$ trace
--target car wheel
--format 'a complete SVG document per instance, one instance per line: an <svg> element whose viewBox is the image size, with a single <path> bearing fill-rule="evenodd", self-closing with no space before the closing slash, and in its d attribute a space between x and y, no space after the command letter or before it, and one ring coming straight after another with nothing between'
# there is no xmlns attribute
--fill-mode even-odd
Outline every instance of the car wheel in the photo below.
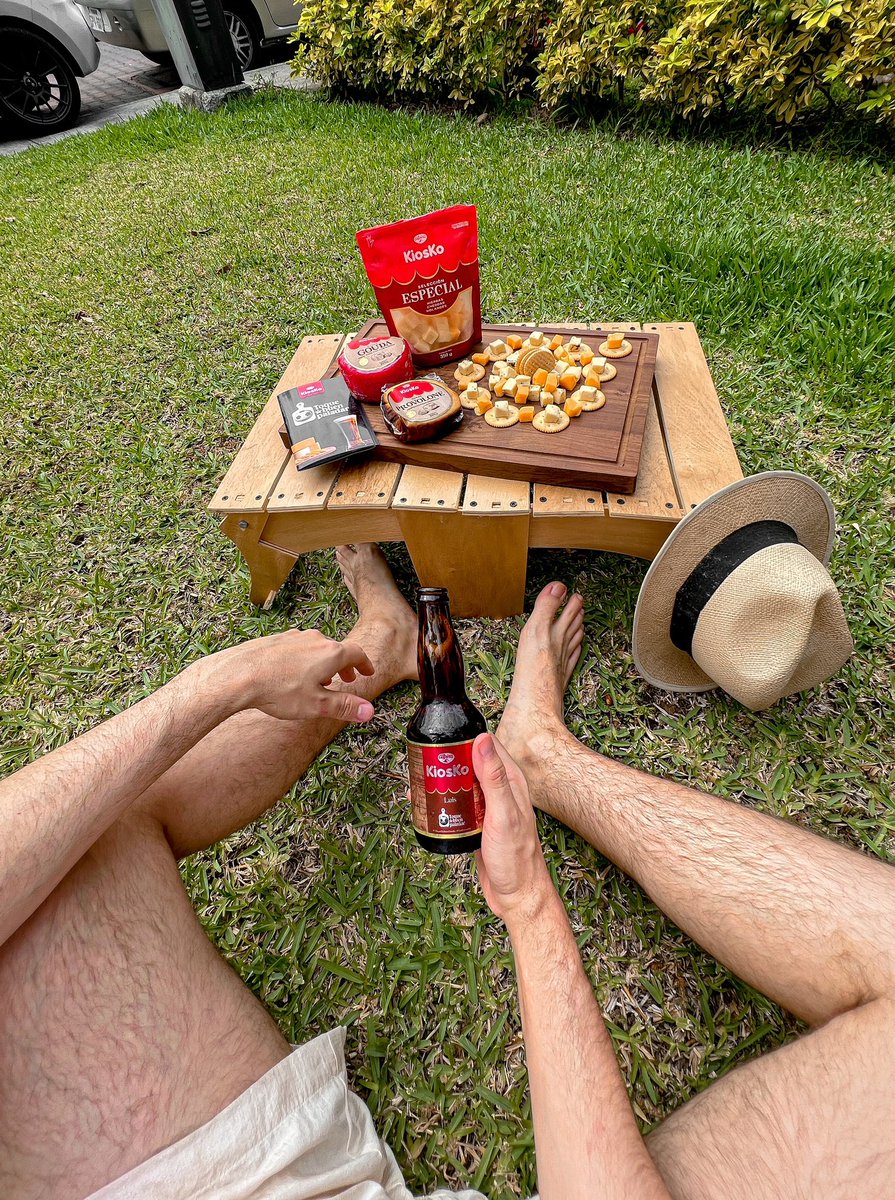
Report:
<svg viewBox="0 0 895 1200"><path fill-rule="evenodd" d="M143 56L158 66L169 67L174 67L174 59L170 52L153 52L143 51Z"/></svg>
<svg viewBox="0 0 895 1200"><path fill-rule="evenodd" d="M239 64L243 71L247 70L254 66L259 56L260 44L255 29L245 14L227 8L225 4L224 14Z"/></svg>
<svg viewBox="0 0 895 1200"><path fill-rule="evenodd" d="M6 117L19 129L34 135L48 134L70 127L76 120L80 111L81 100L76 76L62 50L52 39L37 31L14 25L0 25L0 116Z"/></svg>

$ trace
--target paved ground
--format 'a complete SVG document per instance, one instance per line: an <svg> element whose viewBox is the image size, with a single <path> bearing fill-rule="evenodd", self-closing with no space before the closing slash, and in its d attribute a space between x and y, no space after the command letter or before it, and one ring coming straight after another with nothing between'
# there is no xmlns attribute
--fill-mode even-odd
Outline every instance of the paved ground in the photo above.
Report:
<svg viewBox="0 0 895 1200"><path fill-rule="evenodd" d="M110 107L169 91L179 86L177 74L173 69L156 66L139 52L108 44L101 44L100 64L97 71L79 81L82 95L82 107L80 120L82 124L100 117Z"/></svg>
<svg viewBox="0 0 895 1200"><path fill-rule="evenodd" d="M180 102L179 79L174 69L156 66L138 52L103 43L99 68L91 75L79 81L82 93L82 108L78 124L72 129L34 140L18 139L0 123L0 156L8 156L38 145L51 143L75 134L90 132L107 124L125 121L164 103ZM255 88L269 85L302 89L316 87L307 80L291 78L291 45L285 43L266 52L267 64L244 73L246 82Z"/></svg>

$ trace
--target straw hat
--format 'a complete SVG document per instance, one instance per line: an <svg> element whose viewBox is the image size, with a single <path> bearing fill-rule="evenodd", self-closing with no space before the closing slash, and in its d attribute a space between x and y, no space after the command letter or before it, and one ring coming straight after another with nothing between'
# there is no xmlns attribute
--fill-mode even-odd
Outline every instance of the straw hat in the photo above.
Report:
<svg viewBox="0 0 895 1200"><path fill-rule="evenodd" d="M826 570L835 532L834 512L829 496L819 484L798 473L777 471L741 479L708 498L679 522L654 559L643 582L634 615L633 652L636 668L647 681L665 690L697 692L719 687L753 711L766 708L785 695L816 686L837 672L854 649L837 590Z"/></svg>

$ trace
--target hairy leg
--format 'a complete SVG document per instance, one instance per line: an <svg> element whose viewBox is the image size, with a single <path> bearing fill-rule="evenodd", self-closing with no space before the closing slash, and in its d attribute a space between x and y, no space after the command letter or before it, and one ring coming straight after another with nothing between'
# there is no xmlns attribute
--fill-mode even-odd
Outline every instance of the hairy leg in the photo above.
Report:
<svg viewBox="0 0 895 1200"><path fill-rule="evenodd" d="M268 1014L214 949L192 911L171 850L184 854L210 843L260 815L287 790L341 726L331 722L287 723L253 713L226 723L203 740L94 845L37 911L0 950L0 1193L10 1200L80 1198L206 1122L286 1055L290 1049ZM416 668L406 648L415 646L415 626L377 549L360 547L340 550L347 580L359 604L360 618L352 636L361 642L377 669L373 678L361 680L371 698Z"/></svg>
<svg viewBox="0 0 895 1200"><path fill-rule="evenodd" d="M521 639L514 684L498 735L526 772L535 804L577 831L639 883L664 912L730 969L818 1029L795 1043L735 1071L680 1109L648 1141L674 1194L681 1197L852 1196L859 1178L863 1195L889 1195L895 1139L889 1081L895 1062L895 874L890 867L792 825L668 781L654 778L588 751L562 723L563 671L559 662L535 631Z"/></svg>
<svg viewBox="0 0 895 1200"><path fill-rule="evenodd" d="M232 717L201 741L140 798L139 806L160 820L177 857L184 857L216 842L251 822L277 802L305 772L321 750L344 728L343 723L330 720L285 722L253 710ZM402 680L416 678L416 619L397 587L383 554L375 544L338 547L337 557L345 582L358 605L359 620L347 638L361 644L377 670L371 678L358 677L348 690L372 700Z"/></svg>

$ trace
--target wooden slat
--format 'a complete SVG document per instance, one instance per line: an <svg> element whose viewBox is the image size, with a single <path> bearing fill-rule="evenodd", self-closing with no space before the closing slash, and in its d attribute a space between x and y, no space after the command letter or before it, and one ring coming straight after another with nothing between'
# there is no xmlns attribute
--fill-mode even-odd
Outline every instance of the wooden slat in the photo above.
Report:
<svg viewBox="0 0 895 1200"><path fill-rule="evenodd" d="M267 512L282 512L316 510L324 508L339 472L339 465L330 465L298 471L290 457L286 463L267 504Z"/></svg>
<svg viewBox="0 0 895 1200"><path fill-rule="evenodd" d="M607 492L608 509L610 517L643 518L665 520L676 522L682 515L668 459L656 405L655 397L648 410L636 489L632 496Z"/></svg>
<svg viewBox="0 0 895 1200"><path fill-rule="evenodd" d="M327 509L362 508L389 508L402 469L398 464L375 461L370 461L357 465L345 467L336 481L327 504Z"/></svg>
<svg viewBox="0 0 895 1200"><path fill-rule="evenodd" d="M669 460L683 510L688 511L710 495L743 475L695 327L692 323L661 323L643 326L645 330L658 332L660 336L655 377L655 389L659 404L659 412Z"/></svg>
<svg viewBox="0 0 895 1200"><path fill-rule="evenodd" d="M578 516L592 514L605 515L605 503L604 494L598 490L575 489L555 487L548 485L535 484L533 488L534 494L532 509L532 518L562 516Z"/></svg>
<svg viewBox="0 0 895 1200"><path fill-rule="evenodd" d="M515 516L530 512L531 504L530 500L531 486L528 482L468 475L462 511L466 514L477 516Z"/></svg>
<svg viewBox="0 0 895 1200"><path fill-rule="evenodd" d="M391 506L399 511L454 511L458 509L465 477L460 473L407 465L403 470Z"/></svg>
<svg viewBox="0 0 895 1200"><path fill-rule="evenodd" d="M214 512L256 512L264 509L282 471L288 455L278 433L283 418L276 398L283 390L321 378L342 341L341 335L323 335L304 338L217 490L209 506Z"/></svg>

